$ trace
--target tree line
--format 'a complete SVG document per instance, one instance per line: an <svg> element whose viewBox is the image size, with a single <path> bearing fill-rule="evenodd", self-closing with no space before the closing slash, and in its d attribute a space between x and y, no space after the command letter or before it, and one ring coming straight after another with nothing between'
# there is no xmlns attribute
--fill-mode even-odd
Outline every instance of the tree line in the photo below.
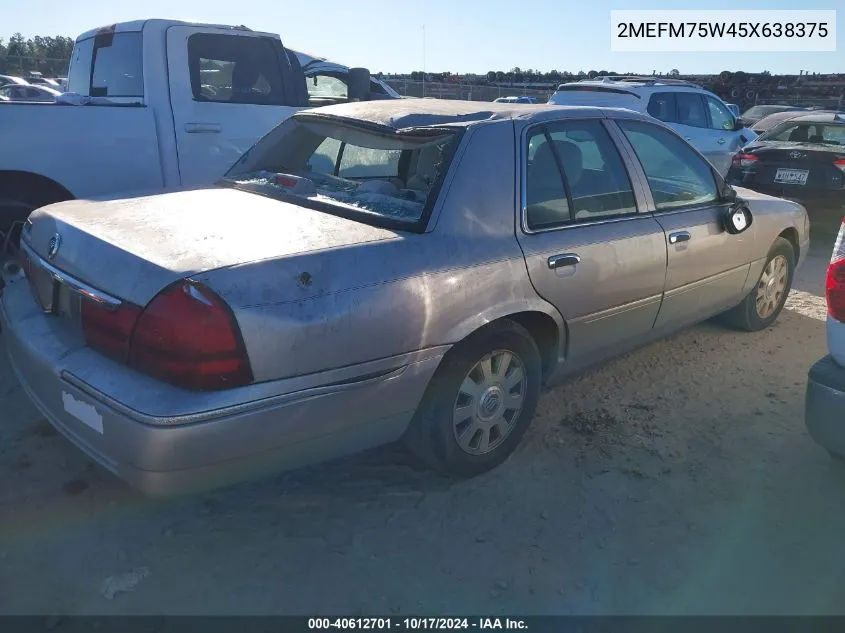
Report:
<svg viewBox="0 0 845 633"><path fill-rule="evenodd" d="M0 74L24 74L31 71L38 71L47 76L65 73L73 50L74 39L66 36L37 36L30 38L24 38L20 33L16 33L7 39L0 38Z"/></svg>
<svg viewBox="0 0 845 633"><path fill-rule="evenodd" d="M533 83L538 84L542 83L553 84L567 81L605 76L625 75L637 73L620 73L610 70L593 70L576 72L552 70L547 72L531 69L522 69L515 67L507 71L488 71L485 76L488 83ZM411 80L420 81L424 78L430 81L441 82L458 81L461 75L454 75L450 72L442 72L436 73L416 71L410 73ZM673 69L666 75L671 76L679 76L679 70Z"/></svg>

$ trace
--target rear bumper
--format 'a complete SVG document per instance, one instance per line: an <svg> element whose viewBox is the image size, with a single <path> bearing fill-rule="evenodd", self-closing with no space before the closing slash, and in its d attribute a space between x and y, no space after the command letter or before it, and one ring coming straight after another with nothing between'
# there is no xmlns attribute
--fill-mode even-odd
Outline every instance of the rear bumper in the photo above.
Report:
<svg viewBox="0 0 845 633"><path fill-rule="evenodd" d="M809 372L805 401L805 420L808 431L814 440L826 450L845 456L845 369L834 362L831 356L827 356L813 365Z"/></svg>
<svg viewBox="0 0 845 633"><path fill-rule="evenodd" d="M403 434L444 352L439 349L398 358L374 373L371 363L360 366L357 378L320 384L305 385L301 377L212 394L164 392L154 382L86 349L70 350L51 329L50 318L28 308L34 304L25 285L12 282L0 300L0 321L13 369L28 396L47 420L90 457L145 494L161 496L196 492L357 452L398 439ZM130 391L155 408L155 415L127 406ZM221 407L221 395L229 400Z"/></svg>
<svg viewBox="0 0 845 633"><path fill-rule="evenodd" d="M845 204L845 190L810 189L799 186L777 186L770 184L759 184L752 182L742 182L734 178L730 178L728 183L769 195L812 205L824 205L839 206Z"/></svg>

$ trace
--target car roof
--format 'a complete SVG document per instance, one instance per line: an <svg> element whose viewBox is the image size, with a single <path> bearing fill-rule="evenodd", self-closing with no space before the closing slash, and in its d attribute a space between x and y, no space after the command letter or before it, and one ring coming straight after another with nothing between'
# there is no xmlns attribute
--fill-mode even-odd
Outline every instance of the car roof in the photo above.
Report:
<svg viewBox="0 0 845 633"><path fill-rule="evenodd" d="M21 85L29 85L29 82L22 78L18 76L8 75L0 75L0 80L4 81L10 84Z"/></svg>
<svg viewBox="0 0 845 633"><path fill-rule="evenodd" d="M558 87L567 86L570 91L573 86L594 87L600 86L624 89L634 91L642 91L650 89L660 90L670 87L674 90L708 91L700 85L690 81L658 77L630 77L611 76L563 83Z"/></svg>
<svg viewBox="0 0 845 633"><path fill-rule="evenodd" d="M845 116L839 113L831 111L825 112L816 111L807 114L803 114L792 118L786 119L790 122L813 123L824 123L845 124Z"/></svg>
<svg viewBox="0 0 845 633"><path fill-rule="evenodd" d="M397 130L410 128L448 125L469 126L486 122L522 120L528 122L538 122L558 118L601 117L634 118L653 121L651 117L623 108L611 108L588 106L566 106L542 104L503 103L411 98L413 99L367 101L325 106L315 110L304 111L294 116L299 118L326 117L356 120Z"/></svg>
<svg viewBox="0 0 845 633"><path fill-rule="evenodd" d="M807 114L800 111L791 111L781 111L766 115L757 121L752 127L752 129L756 129L766 124L772 124L793 119L800 116L804 116Z"/></svg>
<svg viewBox="0 0 845 633"><path fill-rule="evenodd" d="M86 39L92 38L101 33L119 33L140 32L149 26L154 27L168 28L172 26L184 26L235 31L246 31L253 35L270 36L276 38L278 34L255 31L247 27L222 24L195 22L167 19L152 18L128 21L106 25L89 30L79 35L75 41L80 42Z"/></svg>

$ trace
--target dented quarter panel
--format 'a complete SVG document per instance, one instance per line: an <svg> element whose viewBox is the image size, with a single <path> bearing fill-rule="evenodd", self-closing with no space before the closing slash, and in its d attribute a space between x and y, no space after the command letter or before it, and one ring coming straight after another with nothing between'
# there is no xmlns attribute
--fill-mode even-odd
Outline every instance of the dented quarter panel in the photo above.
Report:
<svg viewBox="0 0 845 633"><path fill-rule="evenodd" d="M514 187L515 153L512 123L474 125L462 141L463 147L443 199L436 230L421 234L397 234L395 238L364 242L313 253L303 253L203 273L194 277L216 291L232 306L243 335L257 380L275 379L349 365L456 342L488 322L515 312L534 310L545 312L562 325L561 317L553 307L537 296L527 276L524 260L515 238Z"/></svg>
<svg viewBox="0 0 845 633"><path fill-rule="evenodd" d="M753 242L749 251L753 256L744 291L749 293L759 279L767 259L768 253L777 237L792 228L797 236L799 251L796 264L802 266L809 248L809 219L805 208L799 203L771 196L740 187L734 187L739 197L747 203L752 213L753 223L748 232Z"/></svg>

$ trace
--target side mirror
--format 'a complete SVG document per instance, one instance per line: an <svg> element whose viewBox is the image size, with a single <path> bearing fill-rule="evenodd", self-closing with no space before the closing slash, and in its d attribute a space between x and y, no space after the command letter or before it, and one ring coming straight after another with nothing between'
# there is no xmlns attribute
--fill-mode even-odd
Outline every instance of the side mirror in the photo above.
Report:
<svg viewBox="0 0 845 633"><path fill-rule="evenodd" d="M733 130L735 131L739 131L745 128L744 124L741 119L738 118L734 120Z"/></svg>
<svg viewBox="0 0 845 633"><path fill-rule="evenodd" d="M349 101L365 101L369 100L371 75L368 69L364 68L350 68L348 71L347 81L348 91L347 97Z"/></svg>
<svg viewBox="0 0 845 633"><path fill-rule="evenodd" d="M752 225L753 218L749 208L744 202L738 201L729 208L724 217L724 223L726 231L730 234L739 234L747 230Z"/></svg>

